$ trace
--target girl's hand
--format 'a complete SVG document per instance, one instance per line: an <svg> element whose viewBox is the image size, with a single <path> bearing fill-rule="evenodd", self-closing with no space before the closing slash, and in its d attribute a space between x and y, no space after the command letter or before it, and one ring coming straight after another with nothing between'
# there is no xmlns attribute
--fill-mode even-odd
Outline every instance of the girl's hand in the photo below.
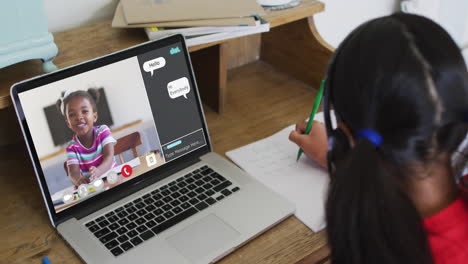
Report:
<svg viewBox="0 0 468 264"><path fill-rule="evenodd" d="M101 171L98 167L92 166L91 166L89 170L89 171L91 175L90 180L92 181L96 179L101 175Z"/></svg>
<svg viewBox="0 0 468 264"><path fill-rule="evenodd" d="M88 184L90 183L90 179L87 178L81 175L80 176L73 178L72 179L73 182L75 186L78 186L82 184Z"/></svg>
<svg viewBox="0 0 468 264"><path fill-rule="evenodd" d="M90 183L90 180L82 175L79 167L78 164L72 164L67 166L68 172L69 177L72 183L76 186L78 186L82 184L86 184Z"/></svg>
<svg viewBox="0 0 468 264"><path fill-rule="evenodd" d="M325 126L321 123L314 121L311 130L309 134L303 134L306 129L307 122L303 121L296 124L295 131L292 131L289 136L289 140L297 144L301 148L308 157L316 162L321 166L325 168L327 167L327 160L326 155L328 148L327 142L327 138Z"/></svg>

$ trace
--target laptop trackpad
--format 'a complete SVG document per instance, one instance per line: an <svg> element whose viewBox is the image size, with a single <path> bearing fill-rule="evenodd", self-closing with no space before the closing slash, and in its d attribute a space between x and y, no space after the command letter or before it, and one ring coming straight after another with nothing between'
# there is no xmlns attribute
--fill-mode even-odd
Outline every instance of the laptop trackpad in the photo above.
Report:
<svg viewBox="0 0 468 264"><path fill-rule="evenodd" d="M210 214L172 236L167 239L170 245L177 249L178 251L188 259L193 262L199 261L202 258L216 250L237 238L241 234L228 225L214 214Z"/></svg>

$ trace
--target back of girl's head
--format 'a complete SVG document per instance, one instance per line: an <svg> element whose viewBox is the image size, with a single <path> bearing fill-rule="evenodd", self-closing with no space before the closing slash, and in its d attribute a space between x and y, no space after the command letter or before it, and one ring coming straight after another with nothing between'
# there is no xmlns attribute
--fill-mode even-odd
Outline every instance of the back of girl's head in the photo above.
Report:
<svg viewBox="0 0 468 264"><path fill-rule="evenodd" d="M353 135L361 129L372 129L381 135L382 143L378 148L365 139L357 139L355 145L338 165L332 178L327 206L327 219L330 245L332 249L333 263L432 263L425 233L421 225L421 218L409 198L402 189L405 179L412 176L410 168L414 164L426 164L436 158L439 153L452 153L467 134L467 126L463 119L468 112L468 86L467 69L459 49L447 33L439 26L430 20L416 15L397 14L369 21L357 28L345 39L336 52L336 56L329 68L327 79L331 103L334 107L337 118L345 124Z"/></svg>
<svg viewBox="0 0 468 264"><path fill-rule="evenodd" d="M62 92L61 97L61 98L57 100L56 105L57 109L62 115L66 117L66 110L67 105L71 99L76 97L80 97L84 98L88 100L92 106L94 112L97 112L97 103L99 102L100 94L98 89L94 88L90 88L86 91L82 90L78 90L70 93L68 95L66 92Z"/></svg>

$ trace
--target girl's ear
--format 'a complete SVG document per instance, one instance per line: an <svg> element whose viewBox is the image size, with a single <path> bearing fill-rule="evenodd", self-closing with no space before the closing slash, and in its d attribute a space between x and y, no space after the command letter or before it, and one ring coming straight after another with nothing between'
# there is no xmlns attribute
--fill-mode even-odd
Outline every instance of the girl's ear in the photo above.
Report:
<svg viewBox="0 0 468 264"><path fill-rule="evenodd" d="M98 117L98 113L97 112L93 112L94 119L93 123L95 123L96 122Z"/></svg>

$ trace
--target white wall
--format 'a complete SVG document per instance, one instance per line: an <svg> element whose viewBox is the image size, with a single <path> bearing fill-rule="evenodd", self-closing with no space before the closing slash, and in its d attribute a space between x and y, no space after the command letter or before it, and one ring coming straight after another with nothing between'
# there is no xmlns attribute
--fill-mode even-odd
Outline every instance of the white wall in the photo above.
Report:
<svg viewBox="0 0 468 264"><path fill-rule="evenodd" d="M86 90L91 87L104 87L109 107L114 123L112 128L118 128L122 126L138 120L147 121L152 121L153 118L137 59L138 58L134 57L129 59L87 72L47 85L47 89L34 89L19 95L21 101L24 108L24 112L39 158L61 149L60 146L54 146L43 108L53 104L60 98L61 92L67 89L76 90ZM116 72L123 73L119 75L115 75Z"/></svg>
<svg viewBox="0 0 468 264"><path fill-rule="evenodd" d="M468 65L468 1L464 0L404 0L403 3L405 11L425 16L437 22L448 31L451 36L461 49L467 63Z"/></svg>
<svg viewBox="0 0 468 264"><path fill-rule="evenodd" d="M355 0L351 1L345 0L321 0L321 2L325 3L325 11L315 15L314 18L317 28L321 36L332 46L336 48L343 39L347 35L355 28L364 22L373 18L391 14L399 9L399 0Z"/></svg>
<svg viewBox="0 0 468 264"><path fill-rule="evenodd" d="M49 30L52 32L58 32L110 19L113 15L116 7L119 0L44 0L45 8Z"/></svg>

